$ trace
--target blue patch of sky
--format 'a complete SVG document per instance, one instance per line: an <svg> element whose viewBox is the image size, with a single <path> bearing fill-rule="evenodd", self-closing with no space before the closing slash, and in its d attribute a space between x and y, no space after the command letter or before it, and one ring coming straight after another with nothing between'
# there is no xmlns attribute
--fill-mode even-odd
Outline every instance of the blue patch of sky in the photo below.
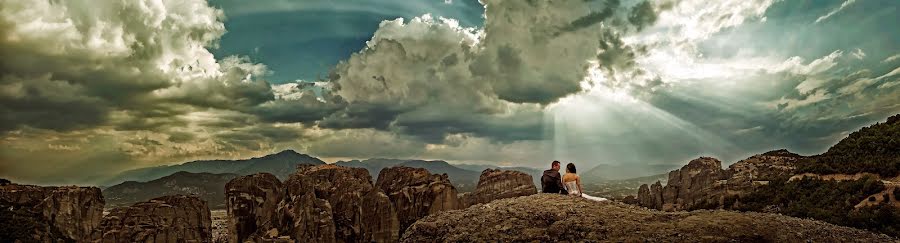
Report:
<svg viewBox="0 0 900 243"><path fill-rule="evenodd" d="M811 60L827 55L836 50L842 50L847 56L858 47L867 54L867 60L862 64L876 64L885 58L896 54L900 49L900 29L888 27L900 22L900 1L892 0L858 0L828 18L816 23L817 19L840 7L844 0L794 0L775 2L765 14L766 21L752 21L717 34L700 44L700 50L706 57L729 57L736 54L735 50L751 51L757 54L787 58L791 56L798 56Z"/></svg>
<svg viewBox="0 0 900 243"><path fill-rule="evenodd" d="M395 19L401 17L407 21L413 17L429 14L458 20L463 27L480 27L483 23L483 6L475 0L457 0L447 3L441 0L402 1L390 0L356 0L336 1L314 0L299 1L275 0L258 1L214 0L210 4L223 10L226 16L225 25L227 32L219 42L219 48L211 50L217 58L233 55L247 56L254 62L266 64L271 72L265 79L273 83L285 83L299 80L312 81L320 77L325 77L330 69L340 61L346 59L352 54L362 49L377 29L381 21Z"/></svg>

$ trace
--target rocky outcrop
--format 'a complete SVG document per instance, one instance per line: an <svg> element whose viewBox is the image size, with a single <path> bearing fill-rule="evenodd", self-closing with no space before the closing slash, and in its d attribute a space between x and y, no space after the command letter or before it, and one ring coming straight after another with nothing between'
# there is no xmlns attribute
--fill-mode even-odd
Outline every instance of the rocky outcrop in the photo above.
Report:
<svg viewBox="0 0 900 243"><path fill-rule="evenodd" d="M281 234L281 238L286 238L302 242L336 242L335 226L336 222L333 213L333 209L329 201L322 199L316 197L315 190L312 186L312 182L304 176L292 175L285 183L286 193L287 197L279 203L276 211L277 219L274 227L278 227L277 231L269 230L264 238L274 238Z"/></svg>
<svg viewBox="0 0 900 243"><path fill-rule="evenodd" d="M401 235L409 225L421 218L438 212L463 208L455 188L449 180L446 174L439 175L431 173L425 169L400 166L383 169L380 173L375 186L386 193L395 208L400 225L400 231Z"/></svg>
<svg viewBox="0 0 900 243"><path fill-rule="evenodd" d="M258 232L264 232L268 229L275 228L276 218L277 218L276 211L284 197L285 191L282 184L274 175L266 173L249 175L236 178L228 182L225 187L226 195L226 209L229 216L228 225L228 230L229 242L243 242L248 239L254 234Z"/></svg>
<svg viewBox="0 0 900 243"><path fill-rule="evenodd" d="M95 187L46 187L27 185L20 185L7 182L0 186L0 233L0 239L15 239L27 242L89 241L94 230L100 224L103 210L104 202L100 189Z"/></svg>
<svg viewBox="0 0 900 243"><path fill-rule="evenodd" d="M721 168L721 162L714 158L706 157L702 157L691 161L685 166L680 169L670 172L668 182L666 186L661 188L661 200L656 196L660 195L656 193L651 188L649 197L653 198L653 205L643 205L648 207L652 206L666 211L691 209L709 204L711 199L710 194L716 183L724 178L725 173ZM661 201L661 205L656 204Z"/></svg>
<svg viewBox="0 0 900 243"><path fill-rule="evenodd" d="M402 242L615 242L896 242L896 240L885 235L830 224L822 222L779 215L758 213L743 213L731 211L703 211L671 213L645 209L613 202L600 203L580 198L554 194L539 193L531 196L497 200L489 203L428 216L414 223L402 237Z"/></svg>
<svg viewBox="0 0 900 243"><path fill-rule="evenodd" d="M94 234L94 238L102 242L210 242L212 238L210 213L207 203L196 196L172 195L152 199L146 202L137 203L132 206L112 209L108 215L104 217L99 227Z"/></svg>
<svg viewBox="0 0 900 243"><path fill-rule="evenodd" d="M397 217L389 199L385 194L379 191L372 185L370 176L366 170L361 168L353 168L331 165L323 165L321 166L301 166L296 176L291 177L304 177L309 179L309 187L314 188L316 196L328 201L331 205L335 223L335 231L336 239L347 242L394 241L399 238Z"/></svg>
<svg viewBox="0 0 900 243"><path fill-rule="evenodd" d="M399 223L391 202L387 196L372 185L371 177L365 169L330 165L309 166L302 165L284 183L280 183L274 176L266 174L253 175L236 178L227 184L228 212L234 226L229 237L229 242L260 241L289 242L392 242L399 238Z"/></svg>
<svg viewBox="0 0 900 243"><path fill-rule="evenodd" d="M475 204L484 203L499 199L531 195L537 193L536 187L532 180L531 175L522 172L511 170L489 169L485 169L481 174L475 191L471 193L464 193L460 199L464 208Z"/></svg>
<svg viewBox="0 0 900 243"><path fill-rule="evenodd" d="M804 157L782 149L768 152L745 159L731 165L727 170L722 170L720 160L707 157L702 157L691 161L680 169L670 172L667 184L663 187L660 182L651 185L643 185L639 188L637 200L639 205L656 209L669 211L719 208L723 207L726 197L747 192L756 186L765 184L771 180L788 178L794 173L796 162Z"/></svg>
<svg viewBox="0 0 900 243"><path fill-rule="evenodd" d="M768 181L787 178L791 177L795 173L797 161L805 157L790 152L786 150L782 149L764 153L759 155L755 155L731 165L726 172L728 179L728 184L735 186L742 185L751 185L753 181Z"/></svg>

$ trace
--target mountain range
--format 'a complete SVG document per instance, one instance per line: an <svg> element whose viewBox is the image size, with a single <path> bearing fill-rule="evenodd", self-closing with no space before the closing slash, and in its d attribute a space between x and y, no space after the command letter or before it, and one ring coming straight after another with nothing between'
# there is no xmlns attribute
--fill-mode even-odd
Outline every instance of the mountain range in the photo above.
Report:
<svg viewBox="0 0 900 243"><path fill-rule="evenodd" d="M278 153L268 155L261 157L237 160L199 160L176 165L169 165L136 169L123 172L106 181L103 185L113 185L128 181L132 181L143 182L158 179L181 171L195 173L211 173L215 174L228 173L241 175L245 175L263 172L271 173L280 179L285 179L289 174L294 172L297 164L307 164L316 165L325 164L325 162L317 158L291 150L285 150Z"/></svg>
<svg viewBox="0 0 900 243"><path fill-rule="evenodd" d="M160 196L180 194L192 194L197 196L209 203L210 208L225 208L225 197L224 190L226 183L240 175L229 173L216 174L208 173L194 173L181 171L158 179L145 182L128 181L107 188L102 191L106 202L106 206L111 208L116 207L129 206L137 202L146 201Z"/></svg>

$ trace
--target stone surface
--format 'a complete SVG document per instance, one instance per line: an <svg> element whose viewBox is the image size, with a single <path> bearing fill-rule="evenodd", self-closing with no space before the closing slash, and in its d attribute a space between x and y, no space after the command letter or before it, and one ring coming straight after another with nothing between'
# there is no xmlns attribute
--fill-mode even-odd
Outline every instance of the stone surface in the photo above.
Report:
<svg viewBox="0 0 900 243"><path fill-rule="evenodd" d="M229 242L243 242L248 240L259 242L395 242L399 237L399 222L390 200L387 196L372 185L371 177L365 169L330 165L309 166L301 165L284 183L280 183L273 175L261 174L239 177L228 183L228 208L230 220L239 227L229 231ZM244 226L245 222L254 226Z"/></svg>
<svg viewBox="0 0 900 243"><path fill-rule="evenodd" d="M376 187L386 193L395 208L400 227L401 236L406 228L419 219L428 215L443 211L458 209L462 208L455 188L450 182L446 174L439 175L431 173L425 169L399 166L383 169L379 174Z"/></svg>
<svg viewBox="0 0 900 243"><path fill-rule="evenodd" d="M484 203L499 199L531 195L537 193L537 189L532 180L531 175L522 172L511 170L489 169L485 169L481 174L475 191L471 193L464 193L460 200L464 208L475 204Z"/></svg>
<svg viewBox="0 0 900 243"><path fill-rule="evenodd" d="M112 209L109 214L104 217L99 227L95 230L94 237L102 242L209 242L213 239L210 213L207 203L196 196L171 195L152 199L146 202L137 203L132 206Z"/></svg>
<svg viewBox="0 0 900 243"><path fill-rule="evenodd" d="M228 182L225 187L226 195L226 209L229 216L228 227L228 232L229 242L243 242L259 231L271 228L275 228L274 221L276 217L276 210L284 197L285 191L281 183L274 175L266 173L260 173L236 178Z"/></svg>
<svg viewBox="0 0 900 243"><path fill-rule="evenodd" d="M721 162L716 159L708 157L703 157L693 160L683 167L679 169L670 172L667 185L663 187L659 182L651 186L640 186L639 191L638 200L641 206L668 211L690 209L707 205L711 199L710 195L717 182L725 178L725 171L721 169Z"/></svg>
<svg viewBox="0 0 900 243"><path fill-rule="evenodd" d="M703 211L668 213L614 202L596 202L582 198L540 193L535 195L498 200L485 204L477 205L461 210L448 211L425 217L411 226L403 236L401 242L619 242L897 242L894 238L862 230L832 225L827 223L772 214L725 211Z"/></svg>
<svg viewBox="0 0 900 243"><path fill-rule="evenodd" d="M319 166L303 166L299 167L297 174L291 178L308 178L308 187L313 188L316 197L326 200L331 205L335 228L335 238L340 241L347 242L365 242L376 241L380 242L395 241L399 238L397 216L387 196L372 186L371 177L365 169L330 165L323 165Z"/></svg>
<svg viewBox="0 0 900 243"><path fill-rule="evenodd" d="M307 178L295 176L291 176L285 184L289 191L284 201L280 202L276 211L278 231L269 230L265 238L269 239L286 237L297 242L336 242L335 223L331 205L327 200L316 198L315 192Z"/></svg>
<svg viewBox="0 0 900 243"><path fill-rule="evenodd" d="M16 239L26 242L36 241L43 242L68 241L90 241L94 230L100 224L104 205L104 201L99 188L93 187L46 187L14 184L7 181L0 186L0 235L0 239Z"/></svg>

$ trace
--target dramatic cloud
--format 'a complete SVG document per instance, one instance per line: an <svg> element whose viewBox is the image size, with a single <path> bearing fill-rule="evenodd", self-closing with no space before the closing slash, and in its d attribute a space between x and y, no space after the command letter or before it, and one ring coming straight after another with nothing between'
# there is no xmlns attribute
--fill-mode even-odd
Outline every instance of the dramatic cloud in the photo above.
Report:
<svg viewBox="0 0 900 243"><path fill-rule="evenodd" d="M0 176L24 182L57 184L97 182L120 170L200 159L247 158L290 148L329 160L375 157L442 159L456 162L542 167L550 159L569 160L587 168L597 164L680 164L694 156L716 156L730 163L747 155L784 147L805 154L818 153L853 130L900 111L900 65L895 44L900 32L881 25L896 18L898 9L878 7L874 1L842 2L754 0L670 0L522 1L516 0L450 1L388 1L376 6L367 1L267 1L252 5L237 1L170 0L101 1L0 0L0 128Z"/></svg>
<svg viewBox="0 0 900 243"><path fill-rule="evenodd" d="M483 29L462 28L455 20L425 16L406 22L402 19L382 22L365 49L338 65L332 75L336 93L350 104L345 110L325 119L321 126L335 128L375 127L420 137L430 142L439 142L448 134L468 133L509 141L539 139L544 137L539 133L543 119L540 104L547 104L569 95L582 91L581 85L593 60L605 68L627 68L635 55L619 38L622 33L651 23L656 14L647 3L640 4L631 12L616 1L593 4L580 1L550 2L542 1L485 1L485 25ZM635 25L629 25L625 18L630 18Z"/></svg>

